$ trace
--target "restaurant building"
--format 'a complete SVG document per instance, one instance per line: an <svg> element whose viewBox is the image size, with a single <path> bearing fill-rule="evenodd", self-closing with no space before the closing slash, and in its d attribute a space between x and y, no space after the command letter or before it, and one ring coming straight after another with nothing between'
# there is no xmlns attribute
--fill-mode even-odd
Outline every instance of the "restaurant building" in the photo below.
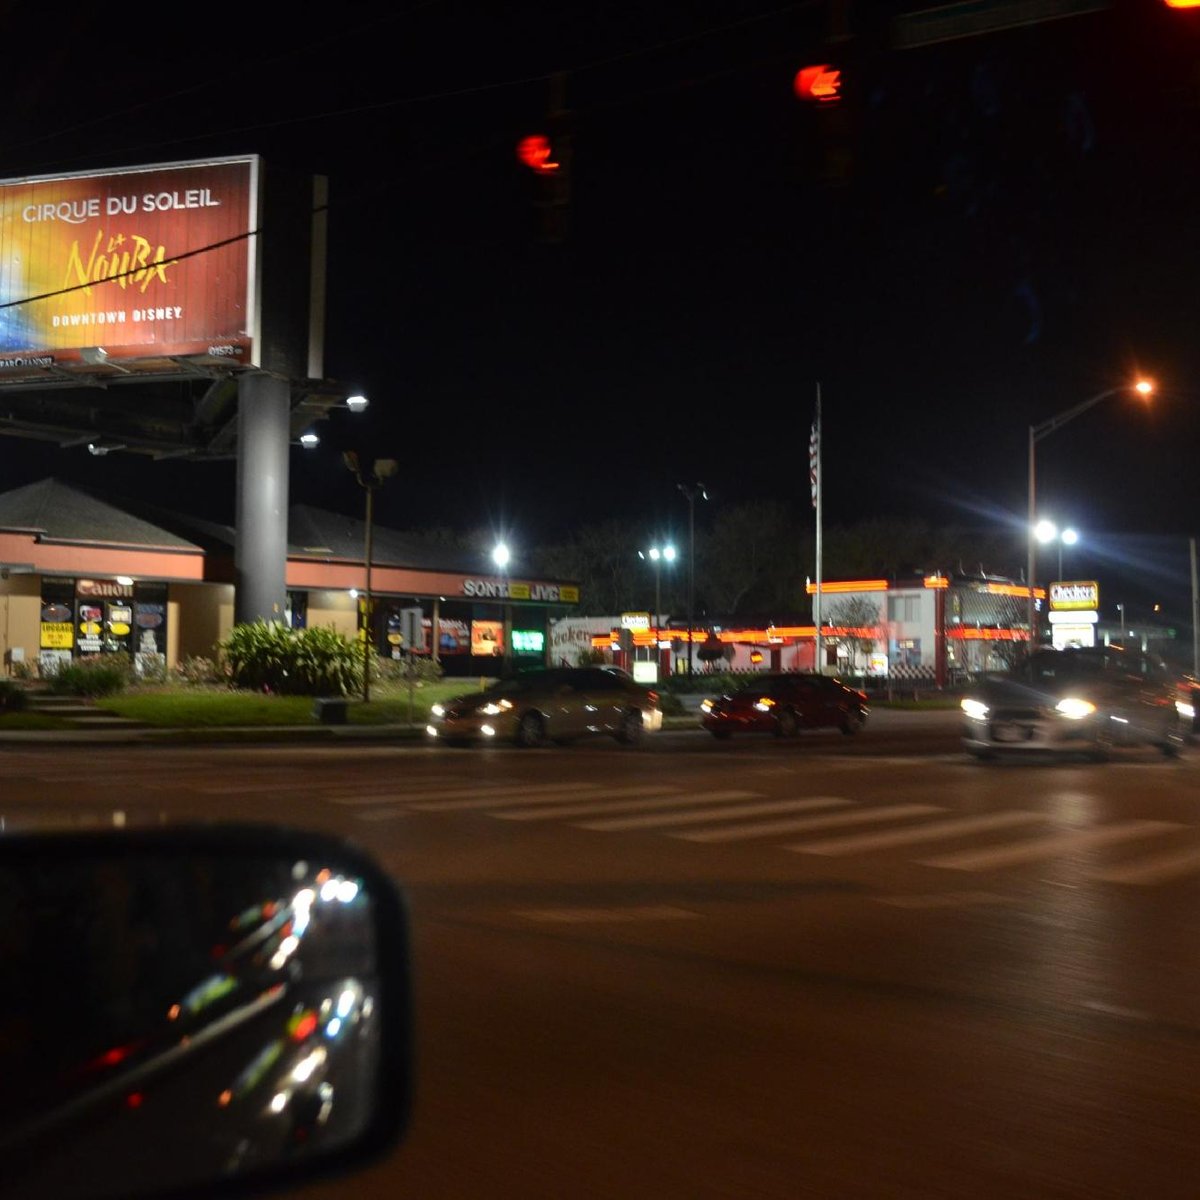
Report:
<svg viewBox="0 0 1200 1200"><path fill-rule="evenodd" d="M209 657L234 626L234 528L135 503L120 503L50 478L0 495L0 643L5 673L52 673L63 661L121 651L130 653L140 674L156 675L194 656ZM407 650L438 660L448 675L495 675L507 665L536 665L547 661L549 619L571 613L580 601L574 581L525 577L514 570L500 575L483 558L454 547L441 547L376 524L373 528L371 637L380 655L399 657ZM286 610L278 616L293 627L326 626L354 638L365 622L364 522L304 505L289 509ZM403 632L418 629L411 617L419 609L420 644L408 645Z"/></svg>

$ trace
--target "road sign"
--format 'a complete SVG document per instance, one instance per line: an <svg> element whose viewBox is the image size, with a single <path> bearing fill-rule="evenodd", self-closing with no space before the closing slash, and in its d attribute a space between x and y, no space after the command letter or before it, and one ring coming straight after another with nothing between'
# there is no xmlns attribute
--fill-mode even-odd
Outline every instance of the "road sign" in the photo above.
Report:
<svg viewBox="0 0 1200 1200"><path fill-rule="evenodd" d="M961 0L957 3L899 15L893 20L893 44L898 49L910 49L931 44L997 32L1002 30L1101 11L1111 6L1111 0Z"/></svg>

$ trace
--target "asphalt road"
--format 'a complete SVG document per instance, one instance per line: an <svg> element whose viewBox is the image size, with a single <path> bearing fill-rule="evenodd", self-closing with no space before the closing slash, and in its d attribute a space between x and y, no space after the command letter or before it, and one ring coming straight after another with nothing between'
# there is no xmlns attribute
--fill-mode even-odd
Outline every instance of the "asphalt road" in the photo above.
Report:
<svg viewBox="0 0 1200 1200"><path fill-rule="evenodd" d="M887 713L857 740L819 734L786 744L670 734L633 753L609 743L543 751L376 746L179 749L137 747L0 749L0 813L6 826L246 817L343 832L364 843L406 887L412 909L418 1030L418 1102L407 1143L356 1180L309 1187L306 1200L340 1197L695 1197L1195 1197L1200 1056L1200 750L1173 761L1133 751L1108 764L972 764L957 752L948 715Z"/></svg>

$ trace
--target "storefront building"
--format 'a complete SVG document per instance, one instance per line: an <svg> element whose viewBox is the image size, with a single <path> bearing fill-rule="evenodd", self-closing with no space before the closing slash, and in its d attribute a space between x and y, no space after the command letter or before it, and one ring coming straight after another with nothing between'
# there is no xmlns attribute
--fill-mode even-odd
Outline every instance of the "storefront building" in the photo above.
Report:
<svg viewBox="0 0 1200 1200"><path fill-rule="evenodd" d="M157 675L190 657L209 657L234 624L233 529L158 510L133 511L53 479L0 495L0 648L6 673L51 672L65 660L118 651L128 652L142 675ZM371 637L380 655L398 658L409 652L438 660L448 675L487 675L547 661L549 618L567 614L579 603L579 587L570 581L527 578L515 570L500 576L457 548L432 547L415 538L376 525L373 531ZM278 618L294 627L325 626L357 638L366 623L363 522L300 505L290 511L286 609Z"/></svg>
<svg viewBox="0 0 1200 1200"><path fill-rule="evenodd" d="M938 574L911 578L828 581L822 582L823 673L943 686L985 671L1001 670L1011 664L1029 641L1027 614L1029 591L1026 585L998 577L952 577ZM687 670L688 642L692 641L694 671L813 671L816 651L815 626L782 617L774 621L745 622L730 618L689 629L687 624L663 619L658 631L626 619L646 614L622 614L609 618L590 618L590 627L571 617L557 624L552 637L558 654L585 638L588 646L616 664L637 673L638 664L654 658L658 677ZM1045 602L1046 591L1038 587L1033 593L1039 612Z"/></svg>

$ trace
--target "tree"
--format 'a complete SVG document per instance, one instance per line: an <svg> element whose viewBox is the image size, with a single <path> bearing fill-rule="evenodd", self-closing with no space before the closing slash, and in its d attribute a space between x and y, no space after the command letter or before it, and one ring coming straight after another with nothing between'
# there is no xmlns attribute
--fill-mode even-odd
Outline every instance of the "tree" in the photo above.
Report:
<svg viewBox="0 0 1200 1200"><path fill-rule="evenodd" d="M785 612L795 607L802 574L799 524L785 505L772 502L750 502L724 509L717 515L711 532L701 540L697 552L697 587L706 600L709 610L725 615L778 609Z"/></svg>
<svg viewBox="0 0 1200 1200"><path fill-rule="evenodd" d="M863 632L841 635L840 640L849 648L851 673L858 667L858 673L865 676L871 655L881 634L880 628L881 612L877 603L861 596L856 596L839 601L831 606L828 620L833 626L854 629Z"/></svg>

